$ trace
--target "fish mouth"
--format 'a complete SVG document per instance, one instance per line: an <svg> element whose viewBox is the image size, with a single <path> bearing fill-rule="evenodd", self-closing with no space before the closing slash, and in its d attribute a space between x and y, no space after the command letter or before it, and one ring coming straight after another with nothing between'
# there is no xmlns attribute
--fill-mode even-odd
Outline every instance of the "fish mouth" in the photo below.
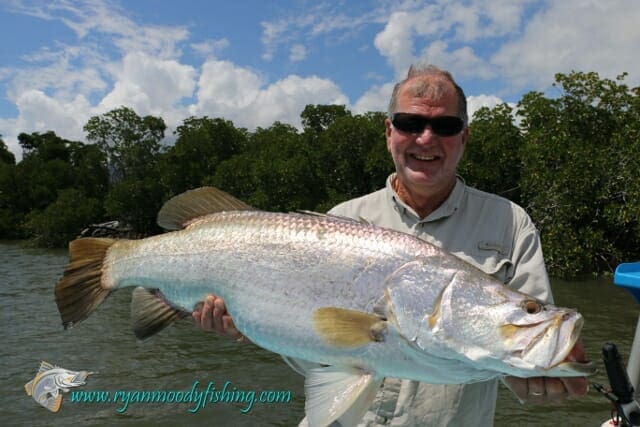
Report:
<svg viewBox="0 0 640 427"><path fill-rule="evenodd" d="M584 321L583 317L575 311L567 311L563 313L560 313L548 322L523 350L521 356L523 361L533 364L543 370L554 370L562 365L568 368L572 366L576 368L583 364L579 362L567 360L580 336ZM534 326L540 327L541 323Z"/></svg>
<svg viewBox="0 0 640 427"><path fill-rule="evenodd" d="M569 339L551 362L551 367L554 367L566 361L574 347L580 335L584 322L583 317L574 312L572 313L563 315L562 317L570 316L574 313L576 314L576 318L573 324L571 332L569 335ZM562 345L563 328L568 328L572 326L564 323L560 326L559 345Z"/></svg>
<svg viewBox="0 0 640 427"><path fill-rule="evenodd" d="M582 361L578 361L573 358L572 354L580 335L580 333L584 324L584 319L580 316L575 322L575 323L568 342L563 351L558 353L558 357L554 359L548 371L558 376L587 376L595 374L597 371L596 364L588 360Z"/></svg>

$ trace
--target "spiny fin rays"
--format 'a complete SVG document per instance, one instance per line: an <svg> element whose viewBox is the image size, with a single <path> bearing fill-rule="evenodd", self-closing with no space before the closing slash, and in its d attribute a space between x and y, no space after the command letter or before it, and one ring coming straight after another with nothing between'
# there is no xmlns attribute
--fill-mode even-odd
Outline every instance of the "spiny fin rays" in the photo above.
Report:
<svg viewBox="0 0 640 427"><path fill-rule="evenodd" d="M175 196L165 203L159 212L157 218L158 225L167 230L177 230L185 228L189 223L198 218L211 214L225 211L254 210L254 208L223 191L213 187L203 187L190 190Z"/></svg>

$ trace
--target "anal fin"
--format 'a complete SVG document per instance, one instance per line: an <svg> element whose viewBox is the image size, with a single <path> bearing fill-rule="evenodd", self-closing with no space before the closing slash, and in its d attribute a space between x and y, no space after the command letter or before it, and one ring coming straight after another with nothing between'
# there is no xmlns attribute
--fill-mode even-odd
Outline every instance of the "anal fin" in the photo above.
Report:
<svg viewBox="0 0 640 427"><path fill-rule="evenodd" d="M46 403L43 406L51 411L55 413L59 411L61 406L62 400L62 396L58 391L55 396L55 398L50 398L46 399Z"/></svg>
<svg viewBox="0 0 640 427"><path fill-rule="evenodd" d="M131 314L134 332L138 339L143 340L155 334L176 321L189 316L191 313L171 305L167 301L158 289L148 289L141 287L136 287L132 293L131 310Z"/></svg>
<svg viewBox="0 0 640 427"><path fill-rule="evenodd" d="M377 377L372 373L351 367L343 367L330 366L312 369L307 376L305 382L305 393L306 399L305 408L306 416L310 426L326 426L338 420L342 427L354 426L359 423L372 403L383 379Z"/></svg>

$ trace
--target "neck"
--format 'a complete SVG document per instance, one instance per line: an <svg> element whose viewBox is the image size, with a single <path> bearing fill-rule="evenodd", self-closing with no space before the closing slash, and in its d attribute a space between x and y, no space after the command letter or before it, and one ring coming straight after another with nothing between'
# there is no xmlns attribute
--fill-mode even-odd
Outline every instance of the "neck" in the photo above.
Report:
<svg viewBox="0 0 640 427"><path fill-rule="evenodd" d="M421 219L425 218L443 204L452 192L456 182L455 180L443 191L435 192L434 194L425 196L416 194L410 191L400 179L395 175L392 180L392 187L401 200L415 211Z"/></svg>

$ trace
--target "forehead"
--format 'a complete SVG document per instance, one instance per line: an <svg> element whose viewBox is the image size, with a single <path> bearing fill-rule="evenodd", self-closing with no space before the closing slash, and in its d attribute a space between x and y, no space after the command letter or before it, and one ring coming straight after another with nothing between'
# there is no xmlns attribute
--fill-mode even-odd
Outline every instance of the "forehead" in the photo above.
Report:
<svg viewBox="0 0 640 427"><path fill-rule="evenodd" d="M441 107L452 113L457 113L458 105L457 94L452 84L448 81L443 79L423 78L417 78L411 79L404 83L400 89L398 97L398 108L421 105L431 107Z"/></svg>

